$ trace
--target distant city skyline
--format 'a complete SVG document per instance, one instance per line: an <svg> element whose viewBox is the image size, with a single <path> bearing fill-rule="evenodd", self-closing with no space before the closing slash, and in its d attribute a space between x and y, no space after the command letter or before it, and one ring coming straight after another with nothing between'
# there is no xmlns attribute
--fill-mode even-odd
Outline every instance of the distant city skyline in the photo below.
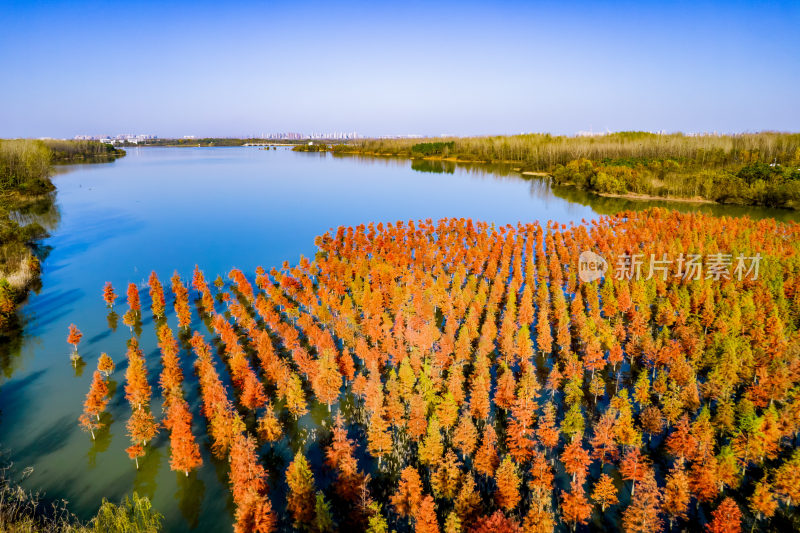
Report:
<svg viewBox="0 0 800 533"><path fill-rule="evenodd" d="M361 138L357 132L344 132L335 131L331 132L313 132L309 133L291 132L278 132L253 134L229 135L225 136L213 135L202 136L194 135L170 136L162 136L151 134L81 134L73 136L71 140L94 140L106 142L118 142L143 143L150 140L165 139L227 138L236 139L292 140L309 139L342 140L352 140Z"/></svg>
<svg viewBox="0 0 800 533"><path fill-rule="evenodd" d="M124 142L136 144L154 140L177 139L187 140L208 138L219 139L252 139L275 140L306 140L310 139L327 140L387 139L413 139L459 137L459 135L449 133L427 134L408 133L403 134L365 136L355 132L331 132L323 133L313 132L309 133L290 131L285 132L257 133L248 133L237 135L182 135L170 136L164 135L123 133L115 134L83 134L59 138L65 140L116 142ZM674 132L663 130L637 130L655 134L663 134L682 133L687 136L708 135L734 135L745 132L694 131ZM606 130L602 131L582 130L577 132L562 134L571 137L597 137L617 133L617 131ZM531 131L511 133L505 135L524 135L545 134L549 132L540 132ZM52 139L57 137L45 137L39 139ZM491 136L492 134L480 135Z"/></svg>
<svg viewBox="0 0 800 533"><path fill-rule="evenodd" d="M150 132L161 137L241 136L243 132L357 132L363 137L507 134L532 131L559 134L629 130L701 132L800 131L800 108L796 97L800 81L800 2L584 2L418 3L311 2L297 3L240 2L229 6L210 2L137 3L136 10L123 3L5 1L0 14L0 69L7 83L0 85L0 137L72 137L89 132Z"/></svg>

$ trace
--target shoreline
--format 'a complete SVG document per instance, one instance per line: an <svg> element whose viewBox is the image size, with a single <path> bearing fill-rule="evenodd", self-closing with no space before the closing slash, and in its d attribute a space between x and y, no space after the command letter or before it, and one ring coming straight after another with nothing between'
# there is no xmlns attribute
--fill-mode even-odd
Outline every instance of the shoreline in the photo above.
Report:
<svg viewBox="0 0 800 533"><path fill-rule="evenodd" d="M624 199L638 201L657 201L702 204L725 205L719 202L703 198L666 197L636 193L603 193L587 189L583 189L573 184L561 184L561 186L577 189L602 197ZM418 158L389 153L361 152L350 151L344 152L335 152L331 150L325 150L331 153L345 155L357 155L375 157L390 157L406 159L413 161L418 160L445 161L459 163L508 164L519 164L521 161L501 161L467 160L453 157L433 156ZM519 167L511 169L523 176L527 176L544 178L553 176L550 172L523 170Z"/></svg>
<svg viewBox="0 0 800 533"><path fill-rule="evenodd" d="M666 197L636 193L604 193L579 187L573 183L562 183L557 186L580 190L601 197L623 199L635 201L658 201L680 203L715 205L739 205L758 208L767 206L756 204L731 204L700 197L676 197L670 196ZM370 157L381 157L403 159L414 161L424 160L433 161L444 161L457 163L478 164L519 165L522 161L482 160L471 160L454 157L433 156L415 157L390 153L363 152L353 151L336 151L327 149L319 151L339 155L350 155ZM551 173L543 171L522 170L522 167L513 167L512 170L523 176L543 178L553 177ZM789 207L779 208L789 211L798 211ZM304 150L295 150L299 152L312 152Z"/></svg>
<svg viewBox="0 0 800 533"><path fill-rule="evenodd" d="M703 198L663 197L659 196L634 193L624 193L620 194L614 193L601 193L594 191L588 191L599 196L611 198L617 198L646 201L655 201L678 202L687 203L708 204L725 205L718 202Z"/></svg>

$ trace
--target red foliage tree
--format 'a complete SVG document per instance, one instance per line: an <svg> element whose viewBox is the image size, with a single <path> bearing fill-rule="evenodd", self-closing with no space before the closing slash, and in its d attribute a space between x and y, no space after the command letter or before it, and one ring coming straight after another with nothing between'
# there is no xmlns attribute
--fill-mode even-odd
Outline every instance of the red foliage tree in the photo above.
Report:
<svg viewBox="0 0 800 533"><path fill-rule="evenodd" d="M397 489L390 499L390 500L396 511L400 516L414 516L422 502L422 483L419 475L416 469L411 466L407 466L401 473L401 477Z"/></svg>
<svg viewBox="0 0 800 533"><path fill-rule="evenodd" d="M74 349L74 353L77 353L77 347L83 335L80 331L74 324L70 324L68 333L67 342L72 345Z"/></svg>
<svg viewBox="0 0 800 533"><path fill-rule="evenodd" d="M167 416L170 433L170 446L171 450L170 467L173 471L183 471L188 478L189 472L202 466L202 459L199 447L191 431L192 416L185 401L181 398L170 402Z"/></svg>
<svg viewBox="0 0 800 533"><path fill-rule="evenodd" d="M711 522L705 526L709 533L741 533L741 520L742 516L739 507L731 497L726 497L712 514L713 518Z"/></svg>
<svg viewBox="0 0 800 533"><path fill-rule="evenodd" d="M603 473L595 484L592 494L592 500L600 506L602 512L605 512L606 508L618 503L617 490L611 477L604 473Z"/></svg>
<svg viewBox="0 0 800 533"><path fill-rule="evenodd" d="M127 290L127 299L130 312L131 311L134 313L139 313L141 310L139 295L137 286L133 283L129 283Z"/></svg>
<svg viewBox="0 0 800 533"><path fill-rule="evenodd" d="M103 298L108 308L112 308L117 297L119 297L115 293L111 282L106 282L104 287L103 294Z"/></svg>

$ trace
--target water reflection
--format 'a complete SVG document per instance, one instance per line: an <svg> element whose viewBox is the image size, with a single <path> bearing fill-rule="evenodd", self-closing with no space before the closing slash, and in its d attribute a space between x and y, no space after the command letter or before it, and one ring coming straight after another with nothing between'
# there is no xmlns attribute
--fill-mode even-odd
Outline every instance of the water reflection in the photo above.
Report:
<svg viewBox="0 0 800 533"><path fill-rule="evenodd" d="M141 496L146 496L152 500L154 496L157 487L156 482L156 478L161 464L162 454L162 449L155 447L152 443L145 447L146 452L144 457L139 458L139 467L136 473L133 485L133 489Z"/></svg>
<svg viewBox="0 0 800 533"><path fill-rule="evenodd" d="M61 220L61 213L56 203L56 193L53 192L48 194L39 196L21 201L14 202L14 204L6 207L9 208L9 218L21 225L38 224L47 231L50 232L56 229Z"/></svg>
<svg viewBox="0 0 800 533"><path fill-rule="evenodd" d="M449 161L427 160L413 160L411 163L411 169L420 172L441 173L454 174L456 166L455 163Z"/></svg>
<svg viewBox="0 0 800 533"><path fill-rule="evenodd" d="M97 465L97 455L108 450L112 440L111 426L114 421L112 414L109 412L103 412L100 417L100 421L101 427L95 431L95 437L87 454L87 465L89 469L94 469Z"/></svg>
<svg viewBox="0 0 800 533"><path fill-rule="evenodd" d="M177 489L174 497L178 502L178 507L189 529L194 529L198 527L201 507L205 496L206 489L205 484L198 476L197 471L192 471L187 475L182 472L175 472Z"/></svg>
<svg viewBox="0 0 800 533"><path fill-rule="evenodd" d="M488 177L498 180L524 180L530 183L530 196L544 202L556 198L575 204L590 206L597 214L610 215L625 211L646 209L652 207L666 208L684 212L697 212L720 216L748 216L755 219L770 218L786 222L800 220L800 212L791 210L751 206L728 205L709 203L662 200L651 200L611 197L604 196L572 187L556 186L546 177L521 174L518 168L511 164L498 164L416 159L410 161L410 168L416 172L454 174L457 168L460 172L476 177ZM399 158L377 157L372 159L383 164L400 166L409 165L409 160ZM354 157L362 162L370 158L362 156L339 156L343 157Z"/></svg>
<svg viewBox="0 0 800 533"><path fill-rule="evenodd" d="M107 315L107 323L109 328L111 332L116 332L117 326L118 326L119 316L116 312L112 310Z"/></svg>
<svg viewBox="0 0 800 533"><path fill-rule="evenodd" d="M604 215L612 215L623 211L644 209L652 207L658 207L676 210L682 212L696 212L719 216L734 216L738 217L747 216L754 219L774 218L779 221L787 222L800 220L800 211L751 206L725 205L721 204L685 202L662 200L641 200L603 196L572 187L551 186L548 182L547 186L555 196L572 202L590 206L596 213ZM548 181L541 178L530 178L537 181Z"/></svg>

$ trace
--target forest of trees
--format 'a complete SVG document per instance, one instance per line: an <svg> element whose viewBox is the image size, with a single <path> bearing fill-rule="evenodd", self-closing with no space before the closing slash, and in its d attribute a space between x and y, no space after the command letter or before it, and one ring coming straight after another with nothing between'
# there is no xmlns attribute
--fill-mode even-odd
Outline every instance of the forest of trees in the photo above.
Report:
<svg viewBox="0 0 800 533"><path fill-rule="evenodd" d="M53 186L50 180L52 151L41 141L22 139L24 140L0 140L0 192L8 192L15 191L25 194L39 194L53 190Z"/></svg>
<svg viewBox="0 0 800 533"><path fill-rule="evenodd" d="M366 139L335 146L333 150L389 155L413 156L418 155L436 155L476 161L503 161L524 163L528 169L547 171L576 159L589 159L595 161L624 159L653 160L673 159L677 161L697 163L709 168L724 168L756 161L785 164L800 161L800 134L769 132L729 135L705 135L657 134L645 132L620 132L590 137L555 136L548 134L528 134L507 136L463 137L428 139ZM439 148L434 150L431 145Z"/></svg>
<svg viewBox="0 0 800 533"><path fill-rule="evenodd" d="M721 203L751 205L796 209L800 208L800 153L797 161L793 160L790 166L772 165L756 160L731 170L721 169L707 169L690 164L686 165L672 159L660 160L604 160L598 163L587 159L576 160L556 167L552 173L553 183L560 185L571 185L603 194L622 194L631 193L653 196L706 199Z"/></svg>
<svg viewBox="0 0 800 533"><path fill-rule="evenodd" d="M309 531L544 532L590 528L639 532L691 530L715 532L790 530L800 527L797 505L800 500L800 225L653 210L618 214L576 226L527 224L499 227L465 219L372 224L333 230L318 238L316 258L247 276L236 268L210 285L197 267L188 283L174 274L169 297L155 273L149 279L149 304L161 354L160 376L151 376L139 343L145 309L135 284L128 285L124 322L131 328L123 393L129 408L127 452L134 468L162 429L169 433L170 466L179 476L203 467L201 448L228 462L235 532L301 529ZM106 382L115 365L107 355L99 360L80 423L93 437L110 399ZM578 277L578 257L591 249L613 265L602 279L584 283ZM327 420L309 441L296 439L297 421L311 411L327 413ZM285 439L294 455L267 471L263 455ZM117 295L109 283L102 294L112 313ZM202 408L194 413L185 398L199 393ZM183 375L181 360L194 362L194 376ZM160 414L150 408L155 393L164 399ZM191 434L198 415L208 436ZM710 259L696 271L695 253ZM177 321L177 336L167 323L171 314ZM692 259L666 263L665 257Z"/></svg>
<svg viewBox="0 0 800 533"><path fill-rule="evenodd" d="M357 154L490 162L508 162L518 166L521 171L544 172L550 174L556 184L575 186L602 194L634 194L663 197L700 198L717 202L799 209L800 205L800 135L770 132L732 135L710 135L656 134L644 132L621 132L591 137L552 136L547 134L441 139L367 139L330 146L317 146L314 151L329 150L336 154ZM300 145L295 150L306 151L309 147Z"/></svg>
<svg viewBox="0 0 800 533"><path fill-rule="evenodd" d="M98 141L78 140L61 140L49 139L41 142L52 152L52 163L80 163L91 162L89 163L110 161L125 155L125 151L110 144L102 143Z"/></svg>

